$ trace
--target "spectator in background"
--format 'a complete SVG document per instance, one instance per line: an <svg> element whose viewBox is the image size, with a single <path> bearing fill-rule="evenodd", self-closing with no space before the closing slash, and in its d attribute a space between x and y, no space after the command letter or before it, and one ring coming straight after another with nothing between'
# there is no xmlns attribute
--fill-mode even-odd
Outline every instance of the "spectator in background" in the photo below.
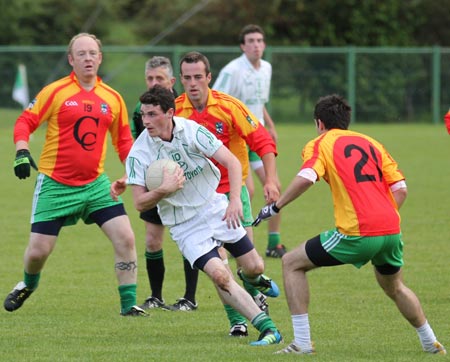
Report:
<svg viewBox="0 0 450 362"><path fill-rule="evenodd" d="M265 47L264 31L259 25L249 24L242 29L239 35L240 48L244 54L228 63L220 72L219 75L212 88L226 93L241 100L267 129L275 142L277 141L277 135L274 123L267 110L266 105L269 101L270 88L272 72L272 67L270 63L262 59L264 53ZM268 221L268 239L266 251L266 257L281 258L287 250L281 242L280 233L281 215L278 214ZM251 167L255 172L262 185L264 185L266 176L261 158L253 151L249 149L249 158ZM250 194L250 199L252 199L255 189L252 175L250 171L246 180L246 184Z"/></svg>

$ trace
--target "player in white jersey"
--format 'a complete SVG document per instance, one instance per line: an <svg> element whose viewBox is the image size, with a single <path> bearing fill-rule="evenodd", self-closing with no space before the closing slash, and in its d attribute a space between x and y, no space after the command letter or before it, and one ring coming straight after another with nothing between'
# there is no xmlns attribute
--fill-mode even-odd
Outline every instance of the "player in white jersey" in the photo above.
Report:
<svg viewBox="0 0 450 362"><path fill-rule="evenodd" d="M265 49L264 32L260 26L251 24L244 27L241 32L239 37L241 50L243 54L230 62L220 71L219 75L212 88L226 93L241 100L252 112L267 129L276 142L277 136L274 123L267 110L265 105L269 100L272 71L272 65L262 58ZM280 235L280 214L268 221L268 244L266 250L266 256L278 258L282 257L286 251L285 247L281 244ZM262 184L264 184L265 176L262 160L254 153L249 150L249 155L250 165L257 175ZM252 197L255 189L251 172L245 181L251 197Z"/></svg>
<svg viewBox="0 0 450 362"><path fill-rule="evenodd" d="M270 87L272 72L272 67L270 63L260 58L260 65L256 69L244 52L241 56L229 62L221 71L212 88L222 91L239 99L244 103L263 125L265 125L264 111L265 105L269 100ZM267 125L269 130L274 130L273 121Z"/></svg>
<svg viewBox="0 0 450 362"><path fill-rule="evenodd" d="M251 345L259 346L280 343L282 338L271 318L259 309L253 298L236 282L220 257L218 250L219 246L224 246L237 260L240 266L239 275L246 287L252 286L268 296L275 297L279 295L279 288L271 279L262 274L264 270L264 263L251 242L240 222L242 215L242 205L240 199L242 179L242 170L239 160L212 133L196 122L179 117L174 117L175 107L173 92L160 86L155 86L140 97L142 119L146 130L135 141L126 161L127 181L132 187L134 205L139 212L157 206L163 224L168 226L172 237L182 253L192 266L206 273L212 280L222 301L232 306L248 319L261 334ZM146 170L153 161L169 157L181 166L172 174L164 170L163 182L158 188L148 191L145 185ZM225 195L216 192L220 177L220 173L209 157L228 169L230 181L230 189L229 202ZM123 191L117 183L112 191L115 196Z"/></svg>
<svg viewBox="0 0 450 362"><path fill-rule="evenodd" d="M150 164L159 159L170 159L176 161L181 168L187 181L179 191L159 201L158 206L158 212L164 225L173 226L184 222L192 218L198 213L198 209L213 199L220 177L220 171L209 159L222 145L221 141L210 137L211 133L197 123L181 117L173 117L173 128L172 139L168 142L158 137L152 137L146 132L141 133L135 142L135 146L129 154L127 163L128 177L128 184L145 186L146 171ZM191 157L192 148L186 148L186 144L195 145L197 153L202 152L207 157Z"/></svg>

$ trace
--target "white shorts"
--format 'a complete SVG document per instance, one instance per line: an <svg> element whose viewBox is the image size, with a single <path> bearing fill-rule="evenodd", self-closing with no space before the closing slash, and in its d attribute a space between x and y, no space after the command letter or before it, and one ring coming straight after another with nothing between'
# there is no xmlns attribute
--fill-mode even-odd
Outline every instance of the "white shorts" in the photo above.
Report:
<svg viewBox="0 0 450 362"><path fill-rule="evenodd" d="M179 249L185 258L189 261L192 267L197 259L223 243L234 243L240 240L246 234L246 230L241 226L235 229L228 227L226 221L222 220L228 205L227 197L223 194L216 193L212 200L201 208L196 216L183 223L170 227L170 232L172 239L176 242Z"/></svg>

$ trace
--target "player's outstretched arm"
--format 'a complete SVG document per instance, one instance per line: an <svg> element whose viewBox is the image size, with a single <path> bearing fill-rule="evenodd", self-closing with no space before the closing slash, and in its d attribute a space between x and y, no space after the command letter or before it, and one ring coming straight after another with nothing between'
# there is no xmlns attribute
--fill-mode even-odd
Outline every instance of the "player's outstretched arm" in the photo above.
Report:
<svg viewBox="0 0 450 362"><path fill-rule="evenodd" d="M266 220L270 218L274 215L278 213L282 208L297 198L307 190L313 183L313 182L301 176L296 176L291 182L291 183L277 201L263 207L260 211L257 217L252 225L257 226L261 221Z"/></svg>

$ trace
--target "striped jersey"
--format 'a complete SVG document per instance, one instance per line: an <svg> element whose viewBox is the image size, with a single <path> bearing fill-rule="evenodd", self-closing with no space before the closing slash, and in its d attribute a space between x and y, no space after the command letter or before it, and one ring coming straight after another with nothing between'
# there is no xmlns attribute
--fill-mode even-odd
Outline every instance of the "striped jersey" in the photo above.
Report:
<svg viewBox="0 0 450 362"><path fill-rule="evenodd" d="M208 100L205 108L202 112L198 112L192 104L185 92L175 100L176 106L175 115L193 120L206 128L218 138L239 160L242 166L243 185L248 175L249 169L248 151L247 146L261 157L268 153L272 153L277 154L276 145L268 132L258 121L255 117L241 101L223 92L208 89ZM213 161L220 170L222 176L217 190L220 194L229 192L229 185L228 170L214 160Z"/></svg>
<svg viewBox="0 0 450 362"><path fill-rule="evenodd" d="M302 152L303 162L302 168L311 168L330 185L334 207L334 215L337 229L343 234L353 236L378 236L400 233L400 216L389 186L404 179L403 175L395 161L380 143L368 136L348 130L332 129L306 144Z"/></svg>
<svg viewBox="0 0 450 362"><path fill-rule="evenodd" d="M122 162L125 160L133 141L130 130L126 106L119 93L107 85L98 76L93 90L87 91L80 86L74 71L71 74L44 87L17 120L14 129L14 142L21 140L28 141L31 134L43 123L47 122L46 140L39 161L39 171L60 183L71 186L81 186L91 182L104 172L104 164L107 148L107 133L111 133L112 143Z"/></svg>
<svg viewBox="0 0 450 362"><path fill-rule="evenodd" d="M158 212L164 225L172 226L188 220L198 213L197 209L210 201L215 193L220 177L220 171L209 159L222 145L221 141L205 128L194 121L179 117L173 117L174 122L173 137L172 141L164 141L158 137L151 137L147 131L142 132L134 142L126 162L126 168L128 179L127 184L145 186L146 172L150 164L159 159L170 159L178 163L183 170L186 179L183 188L158 203Z"/></svg>
<svg viewBox="0 0 450 362"><path fill-rule="evenodd" d="M272 67L270 63L261 59L259 68L257 70L250 62L244 53L241 56L231 61L220 71L219 75L212 88L226 93L241 100L258 119L264 126L263 109L265 104L269 102L270 87L272 72Z"/></svg>

